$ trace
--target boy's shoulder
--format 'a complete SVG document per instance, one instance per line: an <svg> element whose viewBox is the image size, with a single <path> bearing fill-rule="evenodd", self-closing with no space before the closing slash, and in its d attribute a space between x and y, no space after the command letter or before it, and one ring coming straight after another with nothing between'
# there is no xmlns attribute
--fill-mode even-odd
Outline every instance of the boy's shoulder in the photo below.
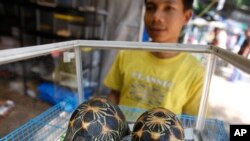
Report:
<svg viewBox="0 0 250 141"><path fill-rule="evenodd" d="M192 54L190 53L185 53L185 59L182 60L185 61L186 59L187 63L188 61L190 66L196 66L193 68L198 69L203 69L201 70L205 69L204 66L200 60Z"/></svg>

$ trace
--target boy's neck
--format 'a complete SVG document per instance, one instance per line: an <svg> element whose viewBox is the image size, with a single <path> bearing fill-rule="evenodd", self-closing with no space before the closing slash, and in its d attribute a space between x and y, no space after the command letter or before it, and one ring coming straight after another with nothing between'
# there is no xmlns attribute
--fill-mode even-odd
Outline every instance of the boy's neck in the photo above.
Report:
<svg viewBox="0 0 250 141"><path fill-rule="evenodd" d="M162 59L175 57L176 56L180 53L178 52L169 52L171 51L167 52L168 51L164 52L151 52L152 54L158 58Z"/></svg>
<svg viewBox="0 0 250 141"><path fill-rule="evenodd" d="M171 58L176 56L181 52L168 51L164 51L166 52L151 52L152 54L158 58L163 59L167 58ZM162 41L156 41L152 40L151 42L166 43L177 43L178 41L178 39L172 39L174 40Z"/></svg>

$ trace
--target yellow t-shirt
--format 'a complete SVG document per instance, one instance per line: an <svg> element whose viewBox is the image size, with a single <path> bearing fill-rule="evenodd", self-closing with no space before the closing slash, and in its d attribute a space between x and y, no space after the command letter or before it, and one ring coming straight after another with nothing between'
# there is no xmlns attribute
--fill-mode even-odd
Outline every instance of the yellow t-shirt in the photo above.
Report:
<svg viewBox="0 0 250 141"><path fill-rule="evenodd" d="M116 59L104 81L104 84L108 87L115 90L120 91L120 95L119 104L138 108L149 109L155 107L164 107L172 111L177 114L197 115L201 96L202 87L203 85L204 69L200 62L196 58L189 54L185 53L181 53L174 57L166 59L162 59L158 58L151 53L146 51L120 51L117 56Z"/></svg>

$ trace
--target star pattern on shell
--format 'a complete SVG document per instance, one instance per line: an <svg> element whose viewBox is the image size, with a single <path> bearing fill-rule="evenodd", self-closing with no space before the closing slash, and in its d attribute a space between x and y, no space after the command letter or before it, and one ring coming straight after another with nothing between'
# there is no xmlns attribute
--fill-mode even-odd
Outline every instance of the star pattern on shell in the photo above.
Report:
<svg viewBox="0 0 250 141"><path fill-rule="evenodd" d="M65 141L81 140L96 141L105 141L103 140L114 141L121 140L123 137L129 133L129 130L128 125L125 119L125 117L117 105L114 105L106 100L105 98L95 98L81 104L74 112L71 116L65 138Z"/></svg>
<svg viewBox="0 0 250 141"><path fill-rule="evenodd" d="M184 136L184 130L180 122L175 114L168 110L163 108L155 108L150 110L149 110L142 114L135 123L134 128L132 134L132 141L149 141L147 140L158 141L174 140L176 141L183 140Z"/></svg>

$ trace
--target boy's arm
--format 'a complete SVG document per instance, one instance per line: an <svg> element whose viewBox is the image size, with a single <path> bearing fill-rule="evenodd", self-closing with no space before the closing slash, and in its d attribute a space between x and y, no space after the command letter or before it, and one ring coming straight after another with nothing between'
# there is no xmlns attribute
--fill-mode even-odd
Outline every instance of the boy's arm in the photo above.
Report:
<svg viewBox="0 0 250 141"><path fill-rule="evenodd" d="M120 92L112 89L108 96L107 95L107 99L113 103L114 104L118 105L120 96Z"/></svg>
<svg viewBox="0 0 250 141"><path fill-rule="evenodd" d="M108 95L107 98L107 99L114 104L118 104L119 103L120 93L122 88L123 80L124 79L122 73L123 68L122 65L122 60L123 60L122 56L122 52L120 51L117 55L113 63L113 64L110 69L103 82L106 87L112 90L111 91Z"/></svg>

